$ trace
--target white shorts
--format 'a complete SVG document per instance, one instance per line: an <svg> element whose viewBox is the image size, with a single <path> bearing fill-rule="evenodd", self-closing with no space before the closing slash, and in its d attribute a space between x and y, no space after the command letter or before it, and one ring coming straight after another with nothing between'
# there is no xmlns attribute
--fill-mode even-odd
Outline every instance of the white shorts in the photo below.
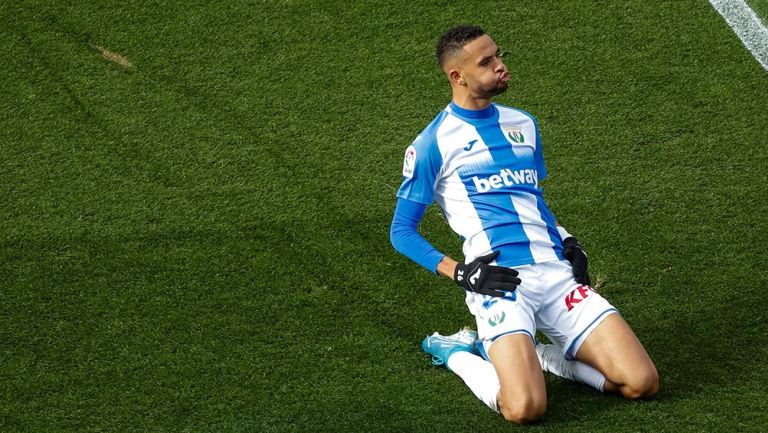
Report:
<svg viewBox="0 0 768 433"><path fill-rule="evenodd" d="M584 340L608 315L619 312L609 302L591 288L580 284L574 281L571 264L565 261L556 261L515 267L522 282L515 291L508 293L502 298L467 292L466 301L469 310L476 318L479 338L478 347L485 358L493 342L504 335L519 333L528 334L535 343L535 333L537 329L544 333L549 339L563 348L564 356L568 359L573 359Z"/></svg>

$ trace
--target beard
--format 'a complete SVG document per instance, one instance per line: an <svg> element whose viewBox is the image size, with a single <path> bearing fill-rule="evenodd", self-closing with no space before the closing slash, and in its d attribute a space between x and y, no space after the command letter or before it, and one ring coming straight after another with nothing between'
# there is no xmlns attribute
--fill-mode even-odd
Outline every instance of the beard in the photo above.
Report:
<svg viewBox="0 0 768 433"><path fill-rule="evenodd" d="M496 96L505 92L508 88L508 82L503 82L499 80L494 83L495 84L486 88L479 89L479 96L485 98L490 98Z"/></svg>

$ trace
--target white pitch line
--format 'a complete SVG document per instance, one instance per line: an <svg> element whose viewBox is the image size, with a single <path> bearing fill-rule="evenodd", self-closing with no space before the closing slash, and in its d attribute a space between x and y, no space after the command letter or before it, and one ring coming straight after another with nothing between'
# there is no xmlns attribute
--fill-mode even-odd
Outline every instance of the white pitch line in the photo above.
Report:
<svg viewBox="0 0 768 433"><path fill-rule="evenodd" d="M765 26L744 0L709 0L712 6L720 13L742 42L764 69L768 71L768 30Z"/></svg>
<svg viewBox="0 0 768 433"><path fill-rule="evenodd" d="M744 0L709 0L712 6L720 13L742 42L764 69L768 71L768 30Z"/></svg>

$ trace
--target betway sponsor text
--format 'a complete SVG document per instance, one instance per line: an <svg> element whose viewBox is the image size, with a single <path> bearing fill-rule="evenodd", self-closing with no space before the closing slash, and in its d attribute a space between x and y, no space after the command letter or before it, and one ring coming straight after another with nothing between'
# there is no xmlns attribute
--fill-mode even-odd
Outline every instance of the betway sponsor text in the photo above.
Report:
<svg viewBox="0 0 768 433"><path fill-rule="evenodd" d="M498 189L507 186L511 186L519 184L532 184L538 188L538 174L536 170L530 169L523 169L513 171L509 169L501 169L498 174L494 174L486 178L480 178L475 175L472 179L477 190L480 193L488 192L492 189Z"/></svg>

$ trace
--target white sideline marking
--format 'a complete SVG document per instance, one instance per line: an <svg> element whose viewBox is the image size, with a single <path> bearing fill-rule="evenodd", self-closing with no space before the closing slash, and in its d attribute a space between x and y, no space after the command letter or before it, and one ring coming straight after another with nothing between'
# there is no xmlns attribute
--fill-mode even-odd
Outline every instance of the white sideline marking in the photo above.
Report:
<svg viewBox="0 0 768 433"><path fill-rule="evenodd" d="M768 71L768 30L765 26L744 0L709 0L712 6L720 13L742 42L764 69Z"/></svg>

